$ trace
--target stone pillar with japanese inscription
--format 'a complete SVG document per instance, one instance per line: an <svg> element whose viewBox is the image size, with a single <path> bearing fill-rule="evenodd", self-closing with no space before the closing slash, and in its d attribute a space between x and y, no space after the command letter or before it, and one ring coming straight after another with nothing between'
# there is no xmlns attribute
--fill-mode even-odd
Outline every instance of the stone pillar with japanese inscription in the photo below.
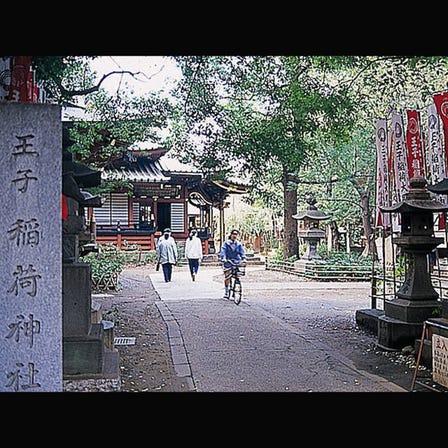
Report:
<svg viewBox="0 0 448 448"><path fill-rule="evenodd" d="M63 390L62 284L62 239L61 216L62 166L62 127L60 107L56 105L16 103L0 103L0 164L2 172L0 187L2 206L0 210L0 329L0 392L57 392Z"/></svg>

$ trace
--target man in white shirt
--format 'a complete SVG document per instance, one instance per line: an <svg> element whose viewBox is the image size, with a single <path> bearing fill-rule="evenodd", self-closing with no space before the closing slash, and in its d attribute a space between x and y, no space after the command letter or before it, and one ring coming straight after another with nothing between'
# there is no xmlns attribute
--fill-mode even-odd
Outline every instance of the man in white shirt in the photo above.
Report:
<svg viewBox="0 0 448 448"><path fill-rule="evenodd" d="M203 251L201 239L197 235L197 229L191 229L189 236L185 243L185 256L188 260L191 277L194 282L198 272L199 266L199 260L202 259Z"/></svg>

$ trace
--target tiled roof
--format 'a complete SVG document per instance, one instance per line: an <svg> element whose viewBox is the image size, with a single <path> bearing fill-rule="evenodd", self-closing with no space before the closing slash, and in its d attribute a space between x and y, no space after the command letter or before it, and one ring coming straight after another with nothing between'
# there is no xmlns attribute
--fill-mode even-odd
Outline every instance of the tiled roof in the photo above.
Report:
<svg viewBox="0 0 448 448"><path fill-rule="evenodd" d="M166 173L191 175L192 174L201 175L201 172L195 167L191 165L180 162L179 160L169 156L169 154L165 154L155 161L156 164L162 172Z"/></svg>
<svg viewBox="0 0 448 448"><path fill-rule="evenodd" d="M164 154L161 157L154 161L147 157L143 156L137 156L127 162L116 163L114 168L105 168L102 172L102 179L107 180L126 180L134 182L167 182L171 180L171 175L201 175L200 171L193 167L182 163L175 159Z"/></svg>
<svg viewBox="0 0 448 448"><path fill-rule="evenodd" d="M170 180L170 177L165 175L160 169L157 164L145 157L137 157L136 160L129 164L114 168L104 169L102 172L102 179L107 180L126 180L134 182L166 182Z"/></svg>

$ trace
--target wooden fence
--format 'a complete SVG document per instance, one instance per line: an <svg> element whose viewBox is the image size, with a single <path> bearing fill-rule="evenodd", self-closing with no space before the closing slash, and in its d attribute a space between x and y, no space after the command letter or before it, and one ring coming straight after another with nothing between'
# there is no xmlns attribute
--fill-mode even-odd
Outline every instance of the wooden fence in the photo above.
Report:
<svg viewBox="0 0 448 448"><path fill-rule="evenodd" d="M321 281L367 281L371 282L371 298L372 308L384 308L384 301L393 299L403 283L405 278L405 274L398 275L394 275L390 267L386 267L385 273L380 265L371 266L353 265L330 265L315 263L304 264L300 266L292 262L279 261L266 258L266 269L269 270L282 272L312 280ZM448 263L436 266L431 274L432 285L438 294L440 299L448 297Z"/></svg>
<svg viewBox="0 0 448 448"><path fill-rule="evenodd" d="M266 269L269 270L284 272L306 278L325 281L371 281L372 270L371 266L353 265L343 265L312 263L304 263L301 265L291 262L279 261L266 258Z"/></svg>

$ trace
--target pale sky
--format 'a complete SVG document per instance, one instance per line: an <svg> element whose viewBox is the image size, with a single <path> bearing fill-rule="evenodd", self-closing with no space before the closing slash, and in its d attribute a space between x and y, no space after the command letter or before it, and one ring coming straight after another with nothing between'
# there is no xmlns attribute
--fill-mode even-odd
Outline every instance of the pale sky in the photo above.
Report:
<svg viewBox="0 0 448 448"><path fill-rule="evenodd" d="M102 86L113 93L120 86L120 82L126 83L133 88L136 94L144 94L151 91L163 91L168 94L169 89L173 87L176 80L180 79L180 71L170 57L160 56L102 56L95 59L91 62L91 68L98 73L98 80L103 75L112 71L121 70L128 70L134 72L143 72L134 79L129 75L114 75L105 80Z"/></svg>
<svg viewBox="0 0 448 448"><path fill-rule="evenodd" d="M91 67L97 74L97 81L99 81L103 75L115 71L120 71L124 70L134 72L140 72L142 73L134 77L127 74L123 75L113 75L108 77L100 86L107 90L113 95L119 87L123 88L125 83L134 90L134 95L139 95L143 96L152 91L163 92L168 97L169 91L181 77L181 71L170 57L166 56L101 56L91 61ZM62 120L71 120L73 117L78 118L84 117L84 113L80 109L68 108L63 111Z"/></svg>

